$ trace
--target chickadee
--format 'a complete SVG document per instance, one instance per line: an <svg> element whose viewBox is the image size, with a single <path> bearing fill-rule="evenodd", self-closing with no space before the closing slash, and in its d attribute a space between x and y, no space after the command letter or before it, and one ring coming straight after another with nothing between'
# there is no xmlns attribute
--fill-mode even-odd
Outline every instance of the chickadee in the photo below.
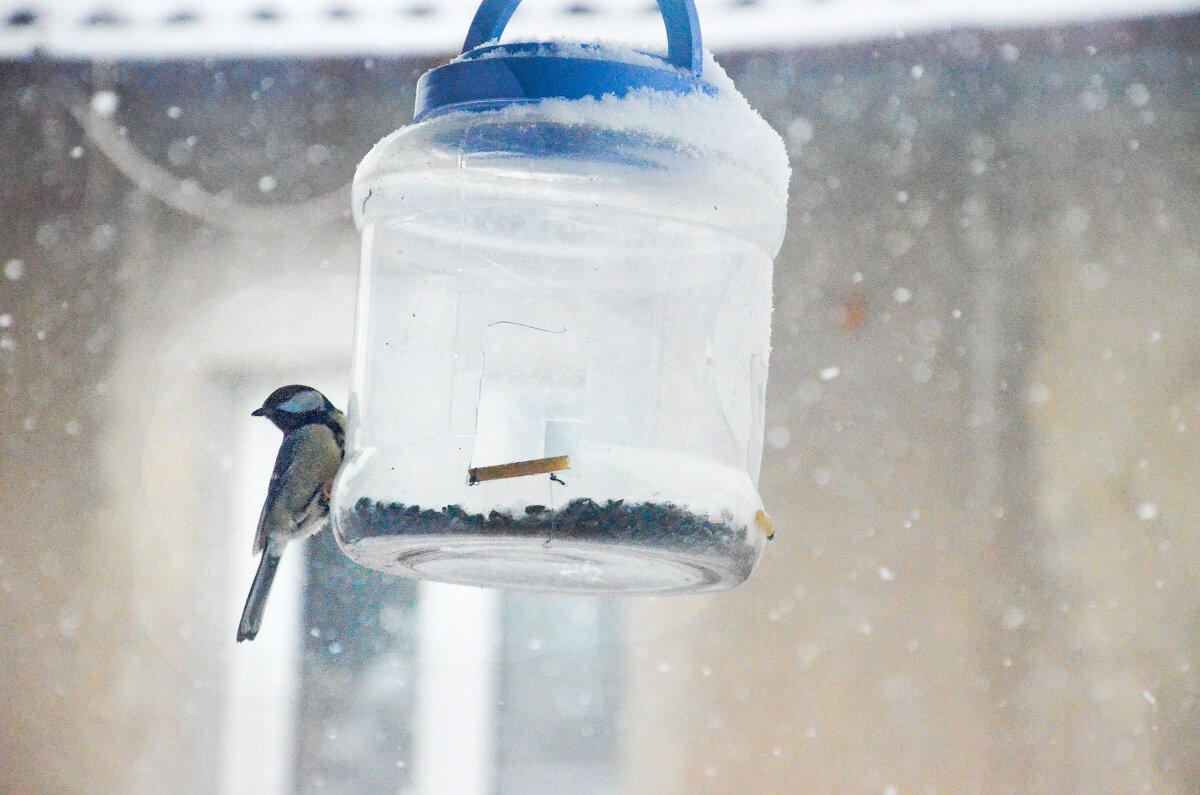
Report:
<svg viewBox="0 0 1200 795"><path fill-rule="evenodd" d="M289 541L305 538L327 527L332 482L342 462L347 418L319 391L303 385L288 385L275 390L252 415L266 417L284 433L259 521L253 549L262 556L243 611L237 635L237 641L253 639L259 631L268 594L284 549Z"/></svg>

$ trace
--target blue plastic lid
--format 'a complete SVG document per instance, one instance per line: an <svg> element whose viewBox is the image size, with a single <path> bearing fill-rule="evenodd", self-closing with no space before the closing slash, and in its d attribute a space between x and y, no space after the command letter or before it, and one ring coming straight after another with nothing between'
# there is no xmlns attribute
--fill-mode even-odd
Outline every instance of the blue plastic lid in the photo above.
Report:
<svg viewBox="0 0 1200 795"><path fill-rule="evenodd" d="M509 104L552 99L580 99L608 95L623 96L637 88L681 94L702 91L715 94L716 89L701 80L703 52L698 20L693 0L657 0L667 31L668 51L666 59L645 54L640 59L618 60L602 45L539 43L500 44L496 43L521 0L483 0L468 31L461 58L423 74L417 85L414 121L418 122L449 111L495 109Z"/></svg>

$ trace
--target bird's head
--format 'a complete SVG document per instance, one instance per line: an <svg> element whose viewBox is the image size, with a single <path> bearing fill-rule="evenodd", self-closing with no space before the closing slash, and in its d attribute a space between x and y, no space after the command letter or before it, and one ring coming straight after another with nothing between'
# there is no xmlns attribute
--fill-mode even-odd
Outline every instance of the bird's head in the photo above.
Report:
<svg viewBox="0 0 1200 795"><path fill-rule="evenodd" d="M342 414L320 391L304 385L288 385L277 389L268 396L261 407L253 411L251 415L266 417L281 430L286 431L312 423L326 423Z"/></svg>

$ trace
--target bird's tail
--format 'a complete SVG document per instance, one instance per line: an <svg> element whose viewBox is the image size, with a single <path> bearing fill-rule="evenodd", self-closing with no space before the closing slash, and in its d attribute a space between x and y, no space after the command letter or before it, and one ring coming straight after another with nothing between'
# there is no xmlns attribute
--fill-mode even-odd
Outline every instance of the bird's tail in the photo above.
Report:
<svg viewBox="0 0 1200 795"><path fill-rule="evenodd" d="M244 607L237 634L237 641L253 640L259 631L270 589L281 559L282 545L278 548L269 542L264 550Z"/></svg>

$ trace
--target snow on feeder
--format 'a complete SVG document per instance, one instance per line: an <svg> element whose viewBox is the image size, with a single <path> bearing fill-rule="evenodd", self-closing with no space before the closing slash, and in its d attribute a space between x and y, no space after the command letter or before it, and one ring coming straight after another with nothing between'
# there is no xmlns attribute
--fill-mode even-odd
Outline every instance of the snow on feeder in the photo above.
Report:
<svg viewBox="0 0 1200 795"><path fill-rule="evenodd" d="M384 139L361 162L353 184L353 209L363 238L347 460L332 495L335 535L345 554L365 566L389 573L472 585L590 593L678 593L722 590L746 580L760 557L771 528L756 490L762 447L773 261L784 231L789 170L782 142L741 96L714 60L703 52L692 0L658 0L669 34L666 58L605 44L496 42L520 0L483 0L459 58L424 75L418 84L415 122Z"/></svg>

